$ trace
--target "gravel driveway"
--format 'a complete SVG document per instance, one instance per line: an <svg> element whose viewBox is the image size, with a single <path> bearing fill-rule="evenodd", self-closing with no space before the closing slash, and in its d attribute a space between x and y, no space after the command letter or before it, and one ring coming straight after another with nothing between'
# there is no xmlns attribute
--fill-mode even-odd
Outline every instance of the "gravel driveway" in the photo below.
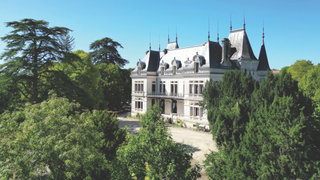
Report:
<svg viewBox="0 0 320 180"><path fill-rule="evenodd" d="M216 145L214 141L212 139L212 134L206 132L198 131L197 131L190 129L175 127L169 127L169 131L171 134L174 141L187 147L188 151L193 153L193 158L192 163L200 163L198 164L203 165L202 161L206 160L204 155L210 153L210 150L215 151L217 151ZM120 127L124 127L126 124L128 129L130 131L138 132L140 128L139 120L136 119L119 117L118 118L120 122ZM201 180L207 179L204 169L201 172L202 176Z"/></svg>

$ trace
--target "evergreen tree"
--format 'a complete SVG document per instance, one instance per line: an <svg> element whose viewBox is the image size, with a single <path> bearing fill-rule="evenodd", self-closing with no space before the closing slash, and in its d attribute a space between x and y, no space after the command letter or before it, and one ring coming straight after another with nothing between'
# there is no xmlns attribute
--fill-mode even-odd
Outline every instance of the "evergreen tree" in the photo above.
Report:
<svg viewBox="0 0 320 180"><path fill-rule="evenodd" d="M90 50L92 50L94 51L90 53L91 58L92 57L94 65L95 64L104 63L108 64L110 63L120 65L118 66L122 67L129 62L128 61L122 58L118 52L117 47L123 48L121 45L121 44L116 41L114 41L110 38L106 37L105 38L98 40L90 44Z"/></svg>
<svg viewBox="0 0 320 180"><path fill-rule="evenodd" d="M213 152L207 156L205 163L208 167L206 171L210 179L306 179L315 178L320 171L319 166L320 155L319 154L320 141L318 137L320 136L320 120L314 117L314 107L310 99L303 95L302 91L298 87L297 81L293 80L290 73L285 70L278 75L267 73L267 77L252 93L250 103L244 104L248 114L248 120L244 128L244 132L238 136L236 133L228 134L222 136L222 146L219 147L219 152Z"/></svg>
<svg viewBox="0 0 320 180"><path fill-rule="evenodd" d="M6 23L8 27L12 27L14 30L7 35L1 38L5 42L7 43L7 47L3 54L0 56L6 63L0 66L0 74L4 75L1 79L0 84L10 83L17 88L25 100L34 103L40 102L48 97L45 95L41 98L41 94L47 94L48 90L39 78L46 77L47 74L54 76L60 75L61 73L53 71L50 68L54 66L54 62L63 62L70 63L73 61L78 60L78 56L68 52L66 52L63 45L59 43L58 39L68 33L70 29L63 27L48 27L48 22L40 20L24 19L23 20L10 22Z"/></svg>

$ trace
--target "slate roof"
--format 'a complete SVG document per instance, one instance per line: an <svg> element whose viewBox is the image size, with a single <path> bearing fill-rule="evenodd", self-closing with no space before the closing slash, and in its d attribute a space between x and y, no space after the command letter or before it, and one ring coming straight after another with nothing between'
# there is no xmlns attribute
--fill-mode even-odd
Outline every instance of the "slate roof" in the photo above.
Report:
<svg viewBox="0 0 320 180"><path fill-rule="evenodd" d="M232 30L229 35L228 39L230 40L231 46L231 51L233 54L230 59L232 60L247 59L253 60L257 60L253 52L247 35L245 29L240 29L236 30Z"/></svg>
<svg viewBox="0 0 320 180"><path fill-rule="evenodd" d="M179 46L177 42L178 41L172 41L174 42L169 42L166 49L170 50L179 48Z"/></svg>
<svg viewBox="0 0 320 180"><path fill-rule="evenodd" d="M200 68L222 68L239 69L239 62L242 60L254 60L258 61L254 54L250 43L247 35L245 29L231 30L228 38L231 44L231 66L227 67L221 67L222 49L221 45L217 42L212 41L208 41L201 45L183 48L179 48L177 41L169 42L165 51L157 51L149 50L141 62L145 62L145 67L142 71L154 72L161 71L159 67L161 63L165 64L168 66L167 70L172 70L172 63L174 59L181 64L181 67L176 70L181 71L194 69L194 62L196 58L201 60ZM260 53L259 58L259 64L257 70L270 70L265 48L264 43L262 44ZM133 71L136 72L137 68Z"/></svg>
<svg viewBox="0 0 320 180"><path fill-rule="evenodd" d="M269 66L268 60L265 47L264 42L261 47L260 53L259 56L259 64L257 70L269 70L269 71L271 70Z"/></svg>

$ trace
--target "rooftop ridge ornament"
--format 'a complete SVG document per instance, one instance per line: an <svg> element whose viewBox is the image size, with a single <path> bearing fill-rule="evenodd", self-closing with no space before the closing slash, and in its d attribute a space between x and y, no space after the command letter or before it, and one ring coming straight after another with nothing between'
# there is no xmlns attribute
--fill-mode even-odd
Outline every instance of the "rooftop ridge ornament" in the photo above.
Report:
<svg viewBox="0 0 320 180"><path fill-rule="evenodd" d="M246 26L245 21L245 12L244 10L244 15L243 28L245 31L245 24Z"/></svg>
<svg viewBox="0 0 320 180"><path fill-rule="evenodd" d="M159 53L160 51L160 32L159 34Z"/></svg>
<svg viewBox="0 0 320 180"><path fill-rule="evenodd" d="M217 26L217 41L219 44L219 19L218 17Z"/></svg>
<svg viewBox="0 0 320 180"><path fill-rule="evenodd" d="M149 33L149 49L151 52L151 30Z"/></svg>
<svg viewBox="0 0 320 180"><path fill-rule="evenodd" d="M210 14L208 17L208 43L210 40Z"/></svg>
<svg viewBox="0 0 320 180"><path fill-rule="evenodd" d="M170 41L169 34L169 27L168 29L168 45Z"/></svg>
<svg viewBox="0 0 320 180"><path fill-rule="evenodd" d="M230 31L232 31L232 15L230 11Z"/></svg>
<svg viewBox="0 0 320 180"><path fill-rule="evenodd" d="M177 30L177 26L176 29L176 43L178 41Z"/></svg>
<svg viewBox="0 0 320 180"><path fill-rule="evenodd" d="M263 22L263 27L262 40L262 45L264 45L264 37L265 39L264 30L264 19Z"/></svg>

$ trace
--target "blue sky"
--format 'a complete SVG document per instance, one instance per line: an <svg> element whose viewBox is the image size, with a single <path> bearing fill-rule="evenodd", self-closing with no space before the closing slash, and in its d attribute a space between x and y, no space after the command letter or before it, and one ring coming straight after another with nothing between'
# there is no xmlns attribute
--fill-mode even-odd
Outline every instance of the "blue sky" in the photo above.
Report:
<svg viewBox="0 0 320 180"><path fill-rule="evenodd" d="M233 29L243 28L243 17L245 11L246 27L247 33L256 57L258 57L260 52L263 20L265 25L265 41L270 67L277 69L293 64L296 60L303 59L311 60L315 64L320 63L318 54L320 46L320 37L318 33L320 29L320 0L314 0L267 0L263 1L257 0L161 0L97 0L93 1L83 0L3 0L0 4L0 38L9 33L13 29L5 27L5 22L15 21L27 18L49 21L49 26L63 26L72 30L71 35L75 37L75 50L80 49L89 52L89 44L104 37L109 37L121 44L124 48L119 50L121 55L130 62L125 68L134 67L139 59L142 59L149 48L149 40L153 50L158 50L160 41L161 50L166 48L169 30L170 39L174 41L177 28L179 47L185 47L199 45L207 41L208 25L208 18L210 15L210 24L211 40L216 41L217 23L219 18L219 26L220 40L229 35L230 12L232 15ZM0 54L4 51L6 43L0 41Z"/></svg>

